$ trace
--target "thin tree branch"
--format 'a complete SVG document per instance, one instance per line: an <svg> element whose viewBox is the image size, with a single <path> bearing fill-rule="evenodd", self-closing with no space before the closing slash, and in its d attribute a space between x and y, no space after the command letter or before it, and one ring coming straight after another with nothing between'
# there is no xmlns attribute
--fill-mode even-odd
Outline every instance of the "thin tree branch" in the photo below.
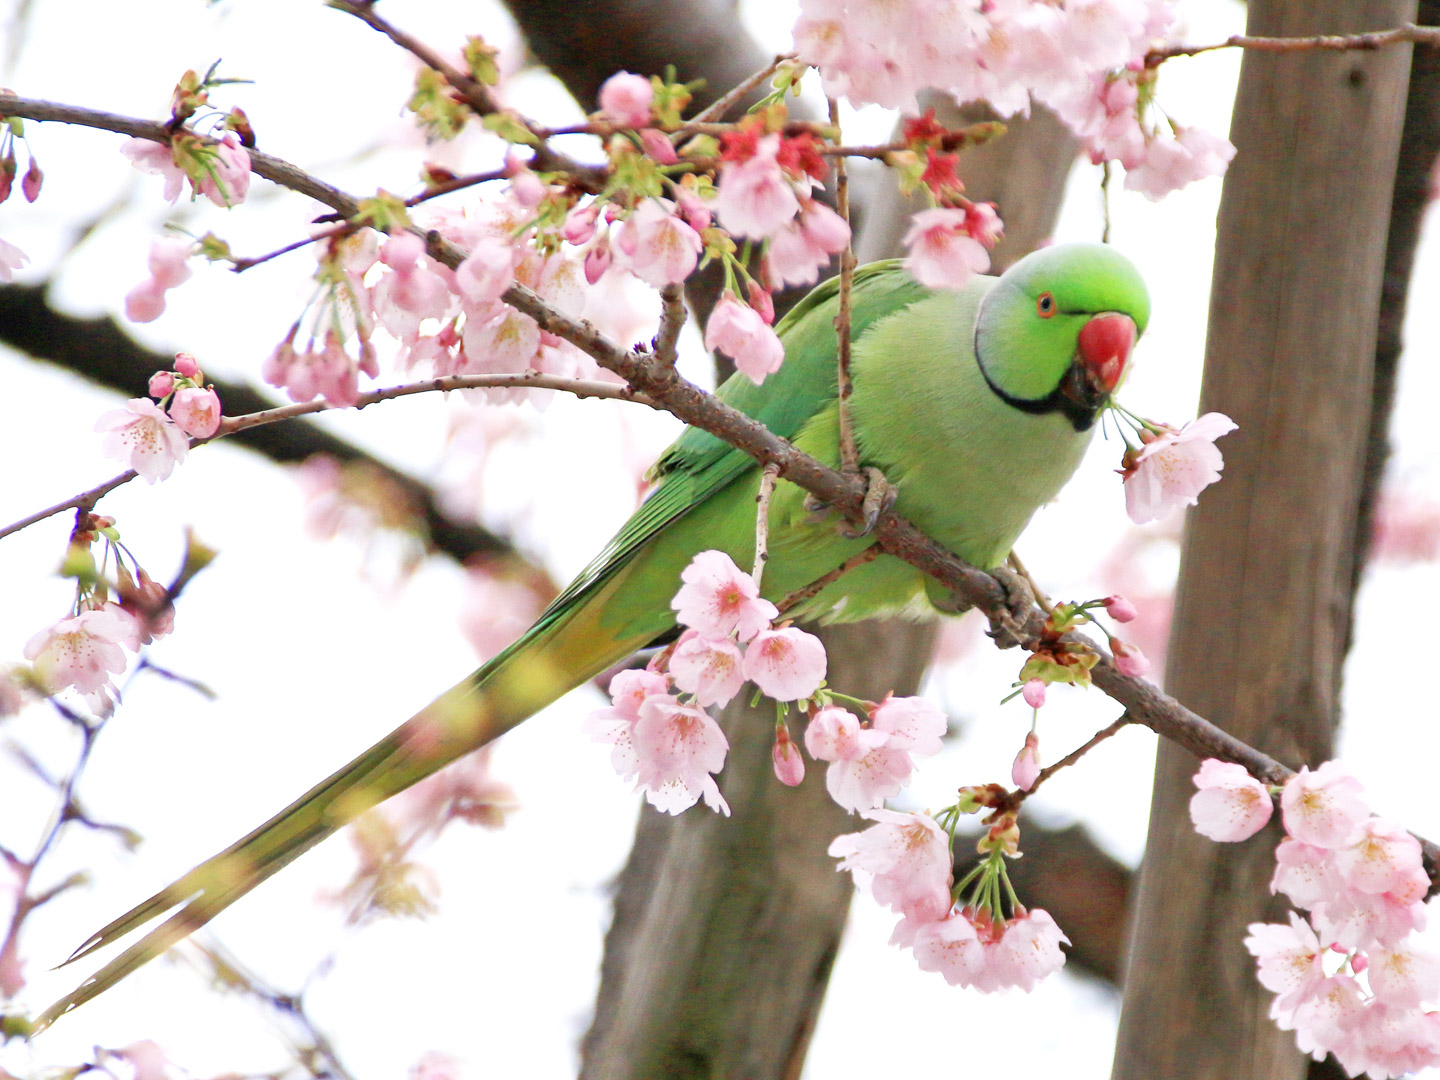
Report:
<svg viewBox="0 0 1440 1080"><path fill-rule="evenodd" d="M531 373L442 377L361 394L354 408L358 410L380 402L419 394L470 389L508 388L548 389L569 392L578 397L620 400L655 406L645 395L632 392L628 388L596 380L581 380L530 372ZM330 403L320 399L223 419L217 433L205 439L192 439L190 445L194 448L255 427L334 409ZM72 509L90 510L102 496L138 476L133 468L67 500L44 509L0 529L1 539L56 514Z"/></svg>
<svg viewBox="0 0 1440 1080"><path fill-rule="evenodd" d="M853 236L848 236L840 260L838 311L834 321L837 338L837 397L840 465L842 473L858 473L859 467L849 406L853 388L850 368L851 358L851 302L856 262L853 245ZM848 174L844 157L836 157L834 163L837 212L849 227L851 221ZM839 109L837 100L832 97L829 101L829 119L839 140Z"/></svg>
<svg viewBox="0 0 1440 1080"><path fill-rule="evenodd" d="M1241 48L1267 52L1284 53L1308 51L1370 51L1397 44L1410 43L1440 48L1440 27L1424 26L1408 23L1392 29L1347 35L1320 35L1305 37L1274 37L1234 35L1222 42L1198 46L1172 46L1151 50L1145 57L1145 67L1152 68L1173 57L1190 56L1226 48Z"/></svg>
<svg viewBox="0 0 1440 1080"><path fill-rule="evenodd" d="M740 83L702 110L692 119L692 123L704 123L721 120L728 110L773 76L782 65L796 59L796 54L792 52L777 55L771 63Z"/></svg>

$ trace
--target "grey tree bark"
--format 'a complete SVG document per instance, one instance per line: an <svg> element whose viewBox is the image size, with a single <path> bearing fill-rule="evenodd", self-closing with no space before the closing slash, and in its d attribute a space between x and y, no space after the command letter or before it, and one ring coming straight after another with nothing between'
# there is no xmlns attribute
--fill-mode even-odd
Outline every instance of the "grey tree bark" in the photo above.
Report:
<svg viewBox="0 0 1440 1080"><path fill-rule="evenodd" d="M1239 151L1224 184L1201 409L1226 411L1241 427L1224 445L1227 477L1193 510L1187 526L1167 680L1171 692L1239 737L1291 764L1315 764L1331 756L1349 614L1371 403L1377 314L1391 196L1410 60L1408 47L1369 54L1246 54L1230 134ZM1267 894L1273 863L1274 830L1243 845L1217 845L1195 834L1186 812L1196 761L1163 743L1157 765L1147 851L1132 915L1125 995L1113 1075L1118 1078L1300 1077L1307 1068L1289 1033L1280 1032L1267 1016L1270 995L1259 986L1241 942L1248 922L1280 918L1284 905ZM1248 33L1286 36L1352 32L1398 25L1415 17L1414 0L1251 0ZM1346 227L1334 227L1342 207Z"/></svg>

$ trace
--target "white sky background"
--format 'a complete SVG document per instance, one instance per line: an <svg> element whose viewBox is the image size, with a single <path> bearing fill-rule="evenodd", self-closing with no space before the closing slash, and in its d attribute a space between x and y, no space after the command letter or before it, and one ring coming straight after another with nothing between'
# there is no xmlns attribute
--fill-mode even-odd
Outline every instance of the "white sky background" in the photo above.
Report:
<svg viewBox="0 0 1440 1080"><path fill-rule="evenodd" d="M139 679L100 744L80 794L94 816L136 826L147 839L137 856L103 840L74 839L45 864L47 881L93 865L97 882L47 907L28 922L26 1006L38 1009L76 984L83 971L46 972L92 930L230 841L369 744L474 665L455 623L462 601L459 570L432 559L403 587L357 543L314 544L304 533L302 496L284 472L224 444L197 453L161 486L130 484L101 504L157 579L172 574L186 523L223 554L185 593L174 634L153 651L157 662L215 687L216 703L154 678ZM500 832L453 829L429 855L443 888L440 914L424 922L385 922L352 934L314 895L345 880L352 862L345 842L327 843L215 922L222 942L282 988L297 989L337 949L335 967L311 983L308 1007L360 1080L399 1077L427 1049L465 1059L469 1076L571 1077L593 998L611 880L627 853L637 802L578 725L597 698L583 690L503 739L495 772L515 787L524 806ZM354 191L411 190L421 143L401 113L414 68L375 32L318 4L147 2L143 27L132 5L38 0L18 66L0 72L0 83L24 94L159 118L178 75L223 55L222 73L259 80L215 97L247 109L264 147ZM1107 1076L1117 1003L1108 992L1062 973L1029 997L956 991L885 943L894 917L858 897L807 1068L810 1078L868 1076L883 1067L921 1074L1005 1069L1009 1075ZM237 251L258 254L297 237L314 205L255 180L249 202L233 213L159 201L160 180L131 171L113 134L28 124L47 179L40 202L0 204L0 235L31 254L30 281L56 271L56 302L82 315L113 311L144 273L147 244L169 216L228 237ZM525 442L504 449L486 472L487 521L512 532L562 579L579 568L633 507L629 464L662 448L676 424L639 408L557 400ZM1425 833L1440 834L1440 809L1428 795L1435 708L1415 705L1408 680L1394 677L1396 628L1411 624L1413 599L1440 592L1440 566L1372 569L1359 601L1359 639L1346 676L1347 759L1368 781L1375 806ZM1124 398L1133 410L1161 419L1189 419L1199 383L1218 181L1209 180L1156 205L1123 193L1114 200L1114 242L1140 265L1155 298L1154 316ZM21 1073L151 1037L194 1076L270 1070L284 1063L281 1047L249 1007L208 994L174 966L157 962L59 1025L36 1046L0 1049L0 1065ZM100 457L92 422L118 399L0 351L0 523L72 494L117 471ZM161 351L190 350L212 375L252 378L307 296L311 257L301 253L240 276L200 266L160 320L132 332ZM1021 706L995 707L1014 675L1016 658L980 648L928 689L966 724L966 736L922 768L903 805L940 805L958 784L1005 777L1028 720ZM1041 512L1020 550L1054 594L1083 597L1114 591L1093 569L1128 528L1113 469L1119 448L1097 442L1096 452L1056 505ZM1050 822L1083 818L1110 849L1133 864L1143 847L1154 739L1131 730L1049 785L1031 805ZM0 663L18 658L28 636L66 612L71 585L48 575L64 549L68 514L0 542ZM434 477L454 402L415 398L324 422L420 475ZM1433 489L1440 465L1425 410L1440 392L1435 330L1412 315L1396 422L1399 472ZM1175 118L1224 132L1238 56L1220 55L1166 65L1160 101ZM506 45L515 35L497 4L401 6L389 15L442 48L475 31ZM50 806L37 782L0 762L0 842L28 852ZM1116 714L1103 696L1059 692L1043 718L1042 747L1051 760ZM43 707L0 730L62 772L74 751ZM1098 239L1098 174L1077 168L1056 239ZM511 99L546 122L577 115L546 75L517 78ZM1240 5L1187 2L1191 41L1216 41L1242 27ZM768 47L788 48L789 4L749 2L745 14ZM1411 295L1435 296L1440 277L1433 216ZM57 269L78 227L124 196L131 201ZM891 117L870 109L846 127L850 140L884 137ZM698 374L706 364L691 333L686 364ZM1163 576L1174 569L1164 544L1150 556ZM1021 1032L1027 1054L1017 1066L1013 1036Z"/></svg>

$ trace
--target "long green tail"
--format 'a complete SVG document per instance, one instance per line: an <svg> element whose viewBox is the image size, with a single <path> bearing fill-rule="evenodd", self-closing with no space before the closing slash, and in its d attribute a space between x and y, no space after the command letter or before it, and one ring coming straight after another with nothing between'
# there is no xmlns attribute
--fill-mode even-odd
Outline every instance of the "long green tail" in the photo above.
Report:
<svg viewBox="0 0 1440 1080"><path fill-rule="evenodd" d="M65 963L77 961L183 904L181 909L37 1017L36 1033L105 990L200 927L280 869L366 811L465 754L487 744L567 692L645 645L654 631L620 636L598 623L607 588L579 603L552 609L518 641L441 696L384 739L314 787L255 830L94 934Z"/></svg>

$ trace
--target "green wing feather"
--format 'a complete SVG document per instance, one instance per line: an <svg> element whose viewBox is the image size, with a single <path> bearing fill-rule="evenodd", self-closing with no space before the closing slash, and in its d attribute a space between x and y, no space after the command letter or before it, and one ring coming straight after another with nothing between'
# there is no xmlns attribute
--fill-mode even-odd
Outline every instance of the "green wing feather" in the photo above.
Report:
<svg viewBox="0 0 1440 1080"><path fill-rule="evenodd" d="M181 910L103 967L37 1019L37 1030L90 999L203 925L266 878L360 814L522 721L547 702L642 645L644 640L606 640L596 620L584 618L593 607L623 600L623 592L611 596L605 586L670 527L755 466L753 459L706 432L689 428L652 467L655 490L591 563L520 639L422 712L245 837L91 936L66 962L77 961L184 903ZM835 313L839 282L832 279L812 291L776 327L786 347L786 364L761 387L739 374L730 379L716 392L722 400L751 416L782 437L791 438L836 395ZM930 295L894 260L859 268L852 296L852 336L858 340L874 322ZM417 732L438 715L447 726L448 741L441 751L417 756L412 747ZM553 687L531 690L532 674L556 657L576 662ZM506 692L523 700L506 711ZM574 642L600 638L587 651ZM564 649L554 645L565 637L572 640ZM563 633L578 618L580 630Z"/></svg>

